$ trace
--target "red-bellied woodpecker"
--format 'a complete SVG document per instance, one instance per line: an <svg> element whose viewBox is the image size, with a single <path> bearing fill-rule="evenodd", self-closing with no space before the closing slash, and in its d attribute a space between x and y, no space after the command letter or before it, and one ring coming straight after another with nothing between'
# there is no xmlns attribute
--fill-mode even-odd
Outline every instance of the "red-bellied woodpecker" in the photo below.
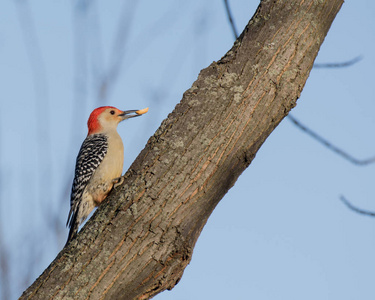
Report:
<svg viewBox="0 0 375 300"><path fill-rule="evenodd" d="M70 228L67 243L76 235L80 224L87 218L91 211L103 201L116 183L120 181L122 172L124 156L122 140L117 131L117 125L123 120L141 115L147 112L148 108L141 110L134 110L122 111L114 107L108 106L97 108L92 112L87 122L88 128L88 134L81 147L76 160L75 175L72 187L70 204L71 206L67 222Z"/></svg>

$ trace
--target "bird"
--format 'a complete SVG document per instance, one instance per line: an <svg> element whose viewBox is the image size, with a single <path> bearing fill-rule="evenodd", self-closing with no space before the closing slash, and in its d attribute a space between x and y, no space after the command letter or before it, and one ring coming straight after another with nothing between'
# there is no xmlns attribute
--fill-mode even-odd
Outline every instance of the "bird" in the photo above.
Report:
<svg viewBox="0 0 375 300"><path fill-rule="evenodd" d="M76 161L74 177L71 191L70 204L70 209L66 225L70 228L66 245L77 235L80 224L82 224L95 207L99 206L116 184L121 184L124 155L124 148L122 140L117 131L117 127L119 123L127 119L140 116L148 111L148 108L140 110L132 110L122 111L112 106L105 106L94 109L91 113L87 123L88 129L88 133L80 148Z"/></svg>

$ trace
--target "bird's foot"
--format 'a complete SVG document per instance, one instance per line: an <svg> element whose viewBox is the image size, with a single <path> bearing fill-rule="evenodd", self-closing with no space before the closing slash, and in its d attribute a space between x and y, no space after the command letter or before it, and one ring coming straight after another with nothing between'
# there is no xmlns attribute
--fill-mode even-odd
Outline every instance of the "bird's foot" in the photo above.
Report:
<svg viewBox="0 0 375 300"><path fill-rule="evenodd" d="M124 177L122 176L117 178L116 178L112 180L113 186L113 188L117 188L118 186L122 185L122 184L124 181Z"/></svg>

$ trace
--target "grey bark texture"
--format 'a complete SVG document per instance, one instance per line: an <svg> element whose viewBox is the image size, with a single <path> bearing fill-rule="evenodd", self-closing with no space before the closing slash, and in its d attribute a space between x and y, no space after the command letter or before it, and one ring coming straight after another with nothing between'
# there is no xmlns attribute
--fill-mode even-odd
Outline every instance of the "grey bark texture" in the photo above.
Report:
<svg viewBox="0 0 375 300"><path fill-rule="evenodd" d="M46 270L22 295L20 299L148 299L166 289L172 289L179 280L191 258L194 246L211 212L255 156L259 148L272 131L296 104L320 47L343 1L339 0L300 0L268 1L264 0L230 51L219 61L202 70L191 88L185 92L181 101L151 138L125 175L125 181L122 186L114 190L81 231L77 238L64 248Z"/></svg>

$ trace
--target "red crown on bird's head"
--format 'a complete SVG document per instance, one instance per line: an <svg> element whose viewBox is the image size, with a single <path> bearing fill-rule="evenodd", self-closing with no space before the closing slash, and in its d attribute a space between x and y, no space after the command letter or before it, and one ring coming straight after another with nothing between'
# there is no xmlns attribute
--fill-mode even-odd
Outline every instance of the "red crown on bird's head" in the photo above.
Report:
<svg viewBox="0 0 375 300"><path fill-rule="evenodd" d="M104 111L109 108L113 109L118 112L120 112L118 109L112 106L103 106L95 109L91 113L87 123L88 129L88 135L91 134L92 134L100 130L101 129L101 125L98 119L99 115Z"/></svg>

